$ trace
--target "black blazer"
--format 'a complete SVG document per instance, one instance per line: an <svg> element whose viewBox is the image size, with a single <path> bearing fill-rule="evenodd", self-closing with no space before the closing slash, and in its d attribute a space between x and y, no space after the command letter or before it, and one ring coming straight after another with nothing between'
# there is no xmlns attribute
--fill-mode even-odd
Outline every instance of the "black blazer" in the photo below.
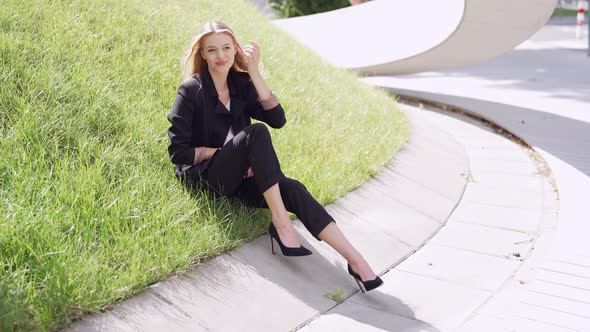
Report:
<svg viewBox="0 0 590 332"><path fill-rule="evenodd" d="M170 142L168 148L169 155L178 175L193 167L195 147L209 147L218 148L222 147L231 125L235 134L251 124L251 118L262 121L274 128L281 128L286 122L284 110L280 104L270 110L263 110L258 98L257 92L247 73L243 72L230 71L227 78L231 101L230 113L220 101L209 71L206 67L203 72L186 80L179 86L177 95L171 111L167 118L171 125L168 131ZM197 165L199 175L205 170L210 160Z"/></svg>

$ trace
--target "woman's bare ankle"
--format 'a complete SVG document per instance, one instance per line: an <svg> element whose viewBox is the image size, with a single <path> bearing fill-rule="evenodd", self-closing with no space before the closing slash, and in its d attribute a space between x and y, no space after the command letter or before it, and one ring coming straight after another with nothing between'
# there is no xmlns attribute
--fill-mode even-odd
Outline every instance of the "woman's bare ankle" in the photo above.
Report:
<svg viewBox="0 0 590 332"><path fill-rule="evenodd" d="M297 236L297 233L290 219L287 216L286 220L277 219L273 219L273 223L279 234L279 236L284 245L288 247L297 247L301 245Z"/></svg>
<svg viewBox="0 0 590 332"><path fill-rule="evenodd" d="M361 257L357 259L356 258L354 262L349 262L350 265L354 272L358 273L362 280L365 281L375 279L376 275L366 260L361 256Z"/></svg>
<svg viewBox="0 0 590 332"><path fill-rule="evenodd" d="M272 222L277 229L282 228L290 228L292 227L292 223L288 215L286 214L284 215L272 215L271 218Z"/></svg>

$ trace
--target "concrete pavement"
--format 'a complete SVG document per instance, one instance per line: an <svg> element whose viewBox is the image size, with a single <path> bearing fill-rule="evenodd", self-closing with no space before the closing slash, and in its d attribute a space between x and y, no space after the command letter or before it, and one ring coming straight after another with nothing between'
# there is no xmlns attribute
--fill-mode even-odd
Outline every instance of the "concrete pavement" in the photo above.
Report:
<svg viewBox="0 0 590 332"><path fill-rule="evenodd" d="M441 101L459 106L489 118L522 136L548 163L557 183L559 196L545 168L533 153L474 121L408 107L403 107L413 122L410 139L388 166L364 185L328 207L345 233L384 279L385 286L362 295L346 270L344 260L325 244L315 241L297 221L303 244L314 250L314 255L304 258L289 258L271 254L268 234L200 265L188 274L157 283L141 294L117 305L106 313L86 317L68 327L66 331L289 331L588 331L590 324L590 264L585 236L590 230L586 208L590 186L586 167L588 163L586 127L588 122L585 75L576 80L570 61L557 70L568 89L564 89L545 72L556 67L536 68L534 57L545 53L547 61L556 59L549 54L570 54L567 48L549 52L532 52L555 47L560 41L532 41L526 57L490 67L475 67L455 75L445 72L371 82L423 97L449 98ZM572 55L572 61L582 64L583 59ZM427 85L442 90L428 91ZM509 113L521 107L525 112Z"/></svg>
<svg viewBox="0 0 590 332"><path fill-rule="evenodd" d="M590 212L587 207L590 194L590 99L590 57L586 56L587 38L575 40L575 26L565 26L559 22L545 27L529 40L510 53L482 64L458 69L407 76L366 78L368 82L384 87L401 94L452 105L470 111L493 121L522 137L546 160L556 180L560 198L560 210L557 228L547 228L542 234L543 254L536 255L529 263L529 281L523 284L515 283L508 286L477 312L465 326L465 331L590 331L590 246L586 238L590 230Z"/></svg>
<svg viewBox="0 0 590 332"><path fill-rule="evenodd" d="M408 142L391 163L372 179L327 208L344 232L384 279L386 285L363 295L346 271L345 261L325 243L316 241L296 222L303 244L314 251L314 255L302 259L271 255L268 234L197 267L186 275L171 278L156 284L140 295L116 305L107 313L90 316L71 325L66 331L159 331L163 329L178 331L285 331L293 330L334 331L447 331L459 328L508 283L520 281L522 269L534 248L541 229L551 226L556 215L556 195L548 178L540 174L539 165L524 148L476 123L469 124L449 117L411 107L403 107L412 121L412 132Z"/></svg>
<svg viewBox="0 0 590 332"><path fill-rule="evenodd" d="M353 70L364 75L396 75L461 66L480 62L508 52L543 26L554 10L558 0L527 0L523 1L497 0L454 0L438 1L434 0L412 1L375 0L354 6L326 12L274 21L276 25L334 65Z"/></svg>

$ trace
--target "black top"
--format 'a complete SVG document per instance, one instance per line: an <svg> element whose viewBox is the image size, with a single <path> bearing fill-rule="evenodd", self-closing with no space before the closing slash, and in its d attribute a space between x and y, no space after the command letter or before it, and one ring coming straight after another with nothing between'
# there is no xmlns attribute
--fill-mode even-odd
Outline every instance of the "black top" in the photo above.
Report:
<svg viewBox="0 0 590 332"><path fill-rule="evenodd" d="M179 86L177 95L171 113L166 117L171 124L168 131L170 142L168 149L171 160L176 166L176 171L184 171L192 166L196 147L207 147L218 148L222 147L231 125L235 134L251 124L251 118L262 121L274 128L281 128L286 122L285 113L280 104L268 110L263 109L258 98L257 92L247 73L243 72L230 71L227 79L231 102L231 108L230 113L220 100L209 72L206 68L203 72L186 80ZM198 165L201 172L207 167L208 162L206 161Z"/></svg>

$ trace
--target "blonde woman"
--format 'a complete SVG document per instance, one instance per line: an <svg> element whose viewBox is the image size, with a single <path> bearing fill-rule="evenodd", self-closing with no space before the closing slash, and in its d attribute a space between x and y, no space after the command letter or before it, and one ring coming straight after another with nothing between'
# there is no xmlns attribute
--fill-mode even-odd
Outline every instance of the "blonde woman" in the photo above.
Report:
<svg viewBox="0 0 590 332"><path fill-rule="evenodd" d="M261 123L251 124L252 118L265 123L274 128L282 128L286 122L285 113L277 99L272 93L259 71L260 47L254 41L242 48L230 28L220 22L207 22L201 33L196 36L182 63L183 82L180 86L171 112L167 117L171 124L168 132L170 140L168 149L171 160L175 165L175 174L185 185L205 188L214 195L235 198L250 206L270 209L272 222L269 226L272 253L275 254L273 239L277 242L284 256L305 256L313 253L300 244L297 234L287 212L293 212L316 239L328 243L347 260L349 273L354 277L363 292L379 287L383 282L373 271L361 254L353 247L336 225L335 221L311 195L301 183L283 175L267 127Z"/></svg>

